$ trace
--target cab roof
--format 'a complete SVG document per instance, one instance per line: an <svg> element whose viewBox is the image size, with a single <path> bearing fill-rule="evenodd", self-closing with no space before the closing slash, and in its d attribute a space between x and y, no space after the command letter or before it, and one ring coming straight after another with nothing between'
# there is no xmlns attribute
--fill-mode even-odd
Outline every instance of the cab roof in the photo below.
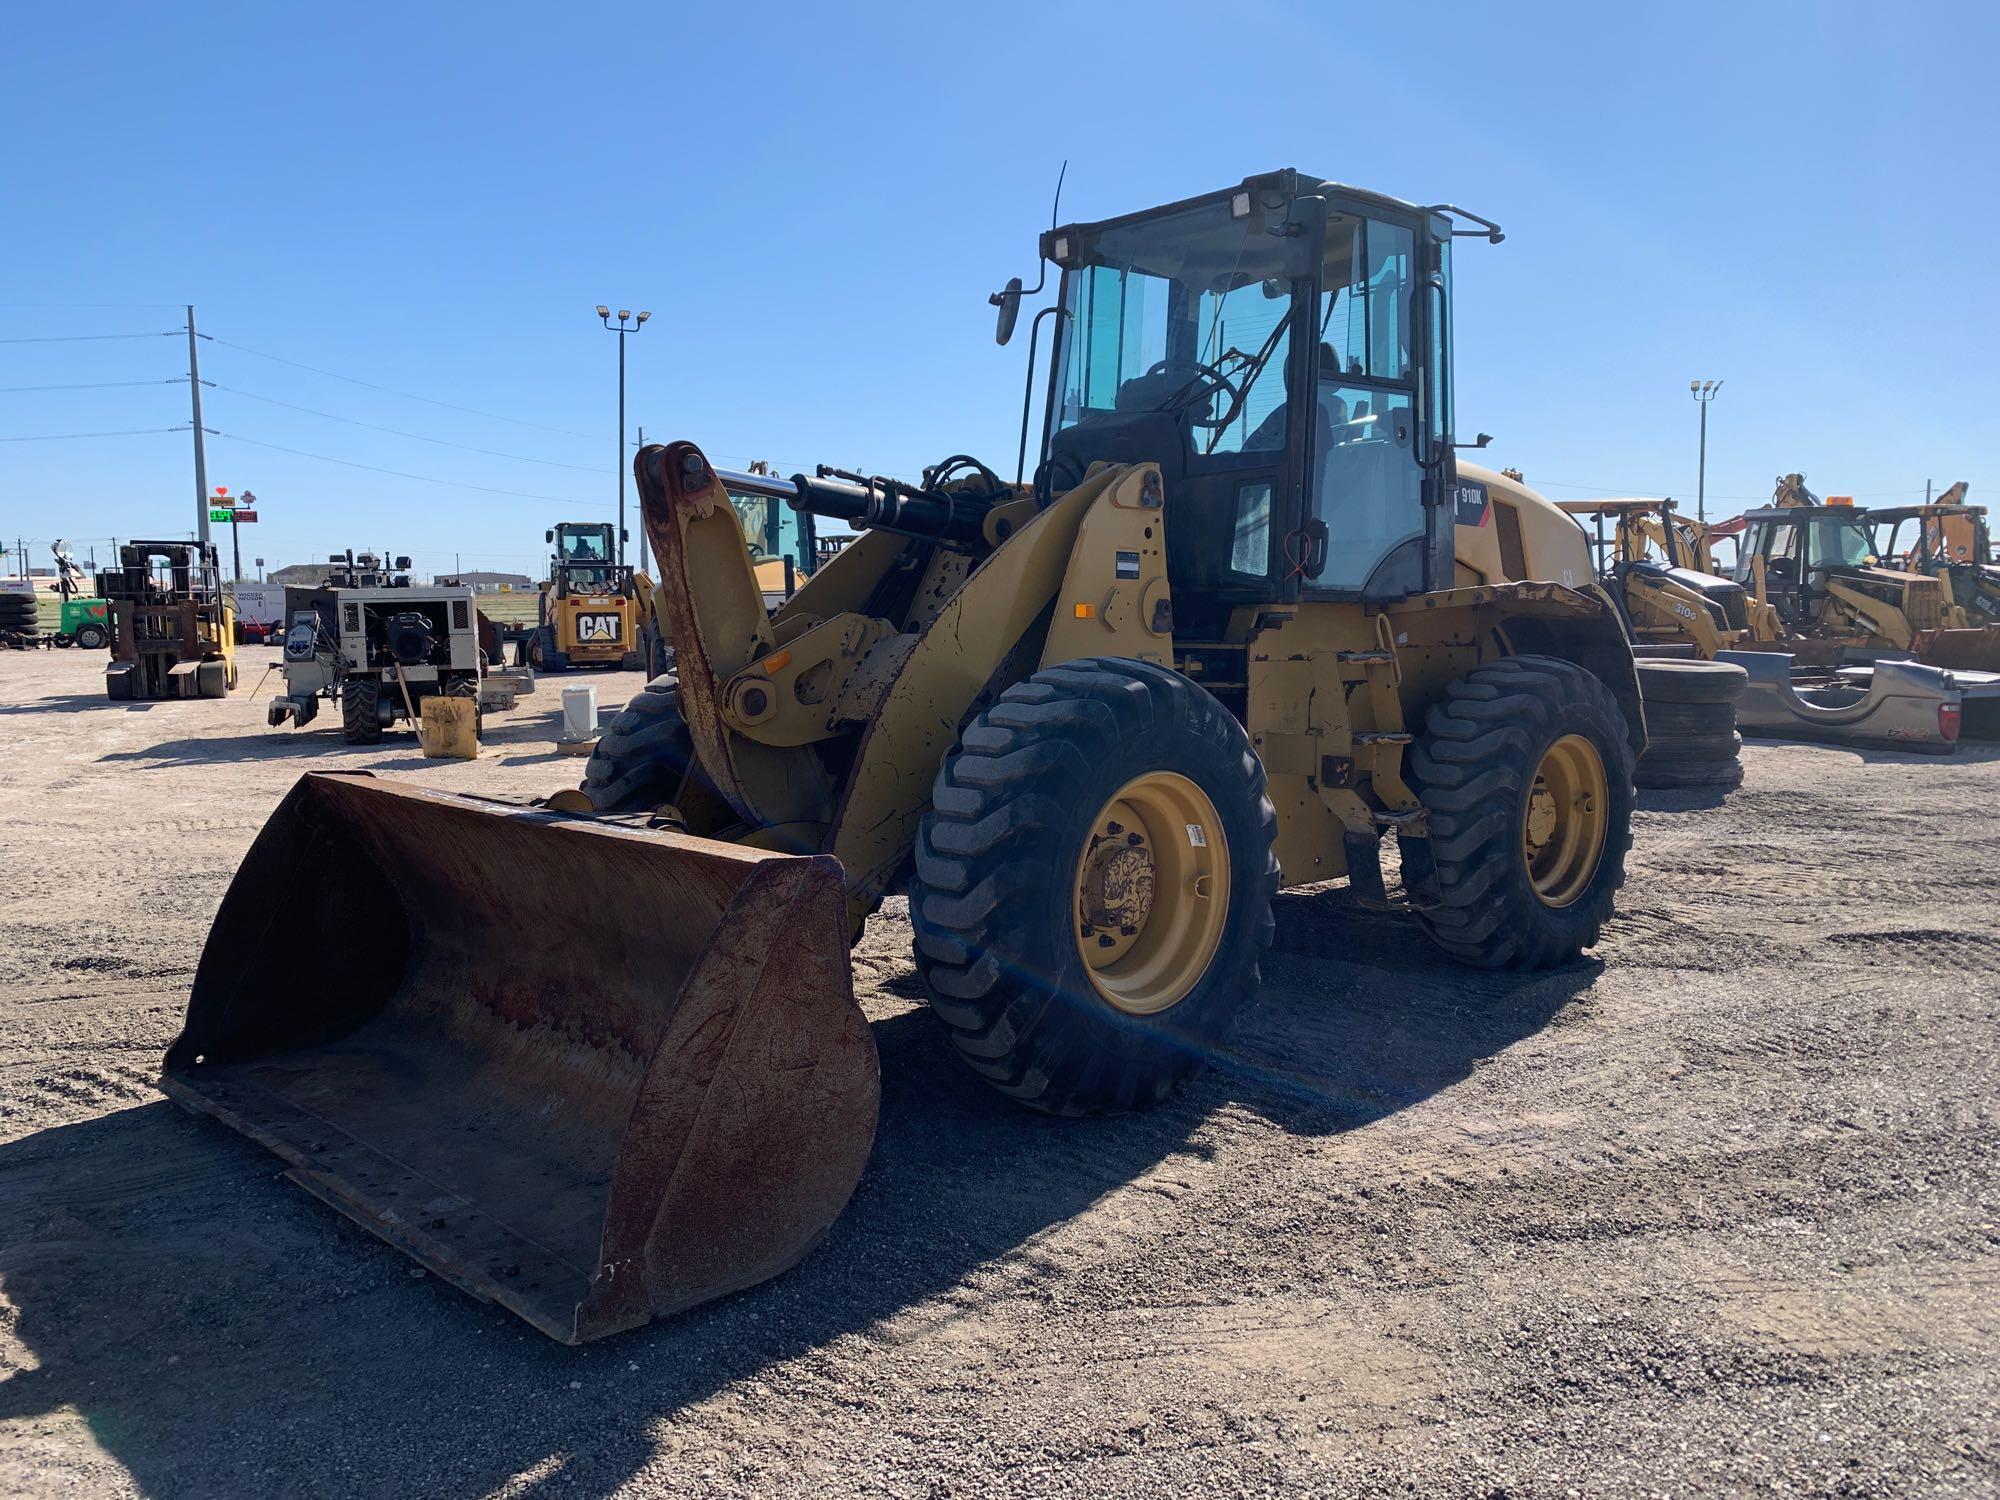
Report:
<svg viewBox="0 0 2000 1500"><path fill-rule="evenodd" d="M1669 496L1657 499L1641 498L1624 498L1597 500L1569 500L1556 502L1559 508L1573 515L1622 514L1663 510L1679 510Z"/></svg>
<svg viewBox="0 0 2000 1500"><path fill-rule="evenodd" d="M1899 522L1904 520L1929 517L1977 517L1986 515L1986 507L1957 505L1949 506L1927 504L1899 507L1870 507L1866 513L1869 518L1875 520Z"/></svg>
<svg viewBox="0 0 2000 1500"><path fill-rule="evenodd" d="M1291 168L1248 176L1236 185L1097 221L1073 221L1054 227L1042 236L1042 253L1053 260L1049 242L1064 234L1087 235L1223 200L1242 191L1274 191L1290 196L1324 193L1387 209L1399 217L1409 215L1420 217L1430 210L1419 205L1370 190L1345 185Z"/></svg>

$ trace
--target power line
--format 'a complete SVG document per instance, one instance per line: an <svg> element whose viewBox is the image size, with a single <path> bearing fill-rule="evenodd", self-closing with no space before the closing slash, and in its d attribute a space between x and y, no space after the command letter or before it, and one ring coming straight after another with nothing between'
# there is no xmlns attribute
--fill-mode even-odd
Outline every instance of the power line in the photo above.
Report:
<svg viewBox="0 0 2000 1500"><path fill-rule="evenodd" d="M143 380L62 384L31 385L0 387L0 393L16 393L81 390L134 387L161 384L177 385L182 383L182 376L160 380Z"/></svg>
<svg viewBox="0 0 2000 1500"><path fill-rule="evenodd" d="M601 475L610 472L594 466L580 465L493 450L384 426L321 411L218 383L214 388L228 393L322 418L392 435L492 457L532 463Z"/></svg>
<svg viewBox="0 0 2000 1500"><path fill-rule="evenodd" d="M146 429L132 429L92 432L0 437L0 442L19 442L81 439L187 431L189 424L182 424L178 426Z"/></svg>
<svg viewBox="0 0 2000 1500"><path fill-rule="evenodd" d="M35 344L55 342L95 341L147 338L159 336L173 336L182 330L170 330L162 333L121 333L117 334L17 337L0 339L0 344Z"/></svg>
<svg viewBox="0 0 2000 1500"><path fill-rule="evenodd" d="M0 302L0 307L15 309L69 309L126 310L141 309L156 310L169 307L179 309L183 304L162 304L146 302L121 302L117 303L87 302Z"/></svg>
<svg viewBox="0 0 2000 1500"><path fill-rule="evenodd" d="M583 438L595 439L598 435L488 412L385 386L268 353L218 337L211 336L212 342L258 357L366 388L483 418Z"/></svg>
<svg viewBox="0 0 2000 1500"><path fill-rule="evenodd" d="M211 430L215 436L250 445L362 470L422 482L498 495L542 501L575 508L608 508L601 503L581 502L565 497L497 488L395 470L279 445L224 432Z"/></svg>

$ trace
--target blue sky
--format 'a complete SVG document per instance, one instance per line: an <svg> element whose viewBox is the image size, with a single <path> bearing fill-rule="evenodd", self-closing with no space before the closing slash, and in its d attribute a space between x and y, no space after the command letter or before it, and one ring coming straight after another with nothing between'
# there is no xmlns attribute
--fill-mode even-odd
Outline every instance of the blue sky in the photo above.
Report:
<svg viewBox="0 0 2000 1500"><path fill-rule="evenodd" d="M1457 274L1458 420L1555 497L1695 491L1694 375L1727 381L1710 415L1709 494L1728 514L1796 468L1818 489L1890 502L1963 477L1998 502L1994 164L2000 132L1986 77L2000 34L1992 6L1124 5L1002 10L947 6L229 5L15 7L0 58L0 341L165 331L192 300L203 328L210 480L260 495L254 555L294 562L347 544L409 551L427 568L535 566L551 520L608 515L614 503L615 349L590 310L600 300L654 314L630 347L630 425L700 441L719 462L835 463L903 474L960 449L1012 471L1026 343L996 348L985 294L1031 263L1059 163L1070 161L1064 218L1107 217L1287 164L1420 201L1456 201L1504 224L1505 245L1463 244ZM194 506L188 434L0 443L0 533L46 541L185 532ZM0 388L158 381L101 390L0 390L0 438L167 427L187 420L185 341L153 337L0 344Z"/></svg>

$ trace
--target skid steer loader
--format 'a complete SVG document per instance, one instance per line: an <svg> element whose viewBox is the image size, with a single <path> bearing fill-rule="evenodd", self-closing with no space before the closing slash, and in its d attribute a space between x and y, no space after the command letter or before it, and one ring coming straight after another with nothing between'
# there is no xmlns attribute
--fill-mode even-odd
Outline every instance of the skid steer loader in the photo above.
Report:
<svg viewBox="0 0 2000 1500"><path fill-rule="evenodd" d="M306 1186L452 1280L565 1340L589 1339L758 1281L800 1258L838 1214L869 1153L877 1102L876 1054L851 992L846 946L885 894L907 888L918 970L935 1014L969 1069L1022 1104L1068 1116L1147 1107L1212 1056L1255 984L1277 889L1347 878L1363 902L1387 901L1381 844L1395 839L1407 907L1445 953L1480 967L1561 965L1595 942L1622 881L1642 723L1631 652L1577 526L1509 479L1456 465L1450 428L1447 259L1456 234L1501 238L1490 222L1281 171L1147 213L1050 230L1040 249L1059 274L1054 320L1041 457L1030 483L954 455L912 482L827 469L786 479L719 472L691 442L643 448L634 464L678 671L650 685L602 742L584 786L528 808L349 776L307 775L260 836L219 912L164 1080L170 1093L277 1150ZM859 534L768 613L731 494L761 493ZM506 940L524 877L571 945ZM1024 295L1018 282L996 297L1004 343Z"/></svg>

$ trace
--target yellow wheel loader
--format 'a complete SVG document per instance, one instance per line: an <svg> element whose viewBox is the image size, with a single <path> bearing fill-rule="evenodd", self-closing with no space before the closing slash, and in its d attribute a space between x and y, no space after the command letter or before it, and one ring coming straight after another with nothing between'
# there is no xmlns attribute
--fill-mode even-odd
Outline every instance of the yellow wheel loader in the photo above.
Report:
<svg viewBox="0 0 2000 1500"><path fill-rule="evenodd" d="M1060 276L1054 300L1040 462L1011 481L958 454L911 482L828 469L781 478L719 472L693 443L646 447L634 463L678 672L650 686L592 788L524 807L352 776L306 775L261 834L218 913L164 1077L169 1093L270 1145L308 1188L449 1278L566 1341L594 1338L770 1277L803 1255L839 1213L867 1158L877 1109L876 1054L851 992L846 947L884 895L907 889L917 968L936 1017L969 1071L1025 1105L1067 1116L1147 1107L1220 1051L1232 1016L1254 993L1277 890L1347 878L1363 902L1387 901L1381 846L1394 839L1407 909L1444 952L1477 967L1560 966L1596 942L1622 882L1643 724L1629 645L1576 526L1513 481L1456 464L1450 424L1447 263L1454 236L1500 232L1462 209L1422 207L1285 171L1137 215L1050 230L1040 248ZM774 612L766 611L733 495L756 494L859 532ZM520 942L513 917L525 879L563 942ZM996 297L1004 343L1024 294L1018 281Z"/></svg>

